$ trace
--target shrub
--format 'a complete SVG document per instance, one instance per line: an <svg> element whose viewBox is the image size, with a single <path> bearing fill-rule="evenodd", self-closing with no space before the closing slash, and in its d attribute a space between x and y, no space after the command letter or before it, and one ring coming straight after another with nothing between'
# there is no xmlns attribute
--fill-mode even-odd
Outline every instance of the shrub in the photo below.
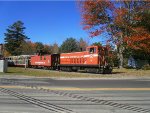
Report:
<svg viewBox="0 0 150 113"><path fill-rule="evenodd" d="M145 65L141 68L144 70L150 70L150 65L148 64Z"/></svg>

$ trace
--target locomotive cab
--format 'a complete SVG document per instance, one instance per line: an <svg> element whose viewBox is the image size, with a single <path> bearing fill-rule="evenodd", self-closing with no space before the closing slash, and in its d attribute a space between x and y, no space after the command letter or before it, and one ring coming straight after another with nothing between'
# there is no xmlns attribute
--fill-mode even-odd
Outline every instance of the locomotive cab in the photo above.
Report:
<svg viewBox="0 0 150 113"><path fill-rule="evenodd" d="M108 52L108 48L107 47L97 46L89 46L88 48L87 46L87 51L89 55L90 53L89 62L90 63L92 63L97 64L97 65L99 69L98 71L100 71L98 72L102 71L102 73L111 73L112 70L108 60L109 55Z"/></svg>
<svg viewBox="0 0 150 113"><path fill-rule="evenodd" d="M107 65L106 64L106 62L105 57L107 52L106 48L105 48L101 46L89 46L88 48L87 46L87 51L90 56L92 56L90 58L91 60L94 56L98 58L97 61L96 65L97 64L103 66ZM95 60L94 58L93 60Z"/></svg>
<svg viewBox="0 0 150 113"><path fill-rule="evenodd" d="M87 49L88 53L89 51L89 54L97 54L98 52L98 46L91 46L87 47Z"/></svg>
<svg viewBox="0 0 150 113"><path fill-rule="evenodd" d="M91 54L100 54L102 52L108 53L108 49L107 51L106 47L98 46L89 46L89 48L88 46L86 50Z"/></svg>

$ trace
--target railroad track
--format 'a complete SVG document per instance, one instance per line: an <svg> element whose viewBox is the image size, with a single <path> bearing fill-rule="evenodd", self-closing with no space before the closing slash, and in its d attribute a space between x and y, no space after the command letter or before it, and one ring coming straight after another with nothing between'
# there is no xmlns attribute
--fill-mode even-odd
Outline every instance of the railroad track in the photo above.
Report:
<svg viewBox="0 0 150 113"><path fill-rule="evenodd" d="M33 98L28 96L26 96L17 92L4 88L0 87L0 92L2 92L18 98L27 102L38 106L46 109L51 111L55 113L77 113L73 111L59 106L57 106L53 104L47 103L38 99Z"/></svg>
<svg viewBox="0 0 150 113"><path fill-rule="evenodd" d="M53 93L61 96L65 96L81 100L90 102L95 103L102 105L107 105L113 107L119 108L132 111L142 113L150 113L150 109L146 109L130 105L124 104L122 104L114 102L107 100L103 100L89 97L78 95L70 93L63 91L52 90L41 88L43 87L38 87L31 84L20 83L12 80L6 79L1 79L1 82L5 82L10 83L17 85L21 85L32 88L37 90L41 90L45 92Z"/></svg>

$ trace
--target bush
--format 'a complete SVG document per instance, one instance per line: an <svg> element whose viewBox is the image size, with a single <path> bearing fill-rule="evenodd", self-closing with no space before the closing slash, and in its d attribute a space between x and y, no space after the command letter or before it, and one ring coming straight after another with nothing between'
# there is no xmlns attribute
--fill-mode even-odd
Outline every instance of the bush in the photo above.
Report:
<svg viewBox="0 0 150 113"><path fill-rule="evenodd" d="M141 68L144 70L150 70L150 65L148 64L146 65L145 65Z"/></svg>

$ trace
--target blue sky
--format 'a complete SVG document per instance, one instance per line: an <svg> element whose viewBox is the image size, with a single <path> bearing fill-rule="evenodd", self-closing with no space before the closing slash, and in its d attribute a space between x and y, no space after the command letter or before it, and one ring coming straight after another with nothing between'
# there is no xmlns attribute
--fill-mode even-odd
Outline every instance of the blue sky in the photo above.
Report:
<svg viewBox="0 0 150 113"><path fill-rule="evenodd" d="M56 42L60 45L61 45L63 41L67 38L72 37L76 38L77 40L81 38L81 37L91 43L98 41L102 41L103 42L101 37L97 37L92 39L88 37L88 33L82 29L80 12L75 1L64 1L60 0L62 1L10 1L4 2L0 1L0 43L4 43L4 33L6 32L6 28L10 25L19 20L23 21L26 28L25 30L25 34L29 37L32 42L41 42L45 44L52 44Z"/></svg>

